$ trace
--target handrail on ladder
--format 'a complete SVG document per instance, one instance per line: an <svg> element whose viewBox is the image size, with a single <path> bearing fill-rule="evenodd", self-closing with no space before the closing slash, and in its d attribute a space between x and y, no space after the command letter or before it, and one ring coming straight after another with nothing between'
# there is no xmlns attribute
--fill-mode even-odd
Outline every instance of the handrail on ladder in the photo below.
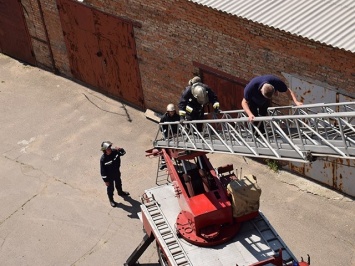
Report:
<svg viewBox="0 0 355 266"><path fill-rule="evenodd" d="M304 115L324 113L347 112L351 112L355 111L355 102L344 102L340 103L323 103L309 104L305 104L298 106L288 106L268 107L268 116L294 115ZM247 117L244 110L232 110L228 111L221 111L222 118L236 118Z"/></svg>
<svg viewBox="0 0 355 266"><path fill-rule="evenodd" d="M355 111L355 102L344 102L340 103L326 103L306 104L298 106L289 106L273 107L269 107L268 109L268 113L270 116L289 115L296 115L300 114L300 115L304 114L305 115L323 113L347 112L350 112Z"/></svg>

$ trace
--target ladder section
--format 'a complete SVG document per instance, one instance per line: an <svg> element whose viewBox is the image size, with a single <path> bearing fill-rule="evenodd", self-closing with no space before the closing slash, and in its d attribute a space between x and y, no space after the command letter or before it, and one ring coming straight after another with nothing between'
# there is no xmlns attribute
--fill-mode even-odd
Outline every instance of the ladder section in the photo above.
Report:
<svg viewBox="0 0 355 266"><path fill-rule="evenodd" d="M259 211L259 215L255 218L251 220L251 222L256 230L258 231L261 237L266 243L274 253L278 253L281 248L282 253L283 265L293 265L293 262L298 260L295 257L282 240L263 214Z"/></svg>
<svg viewBox="0 0 355 266"><path fill-rule="evenodd" d="M222 115L229 118L190 121L165 123L168 127L168 138L160 138L162 127L161 123L153 147L160 148L169 148L220 153L236 154L246 156L282 160L308 162L317 157L328 156L347 159L355 159L355 128L354 124L355 112L348 108L346 112L326 112L314 114L310 112L305 114L257 117L250 123L242 110L225 112ZM172 131L172 125L177 125L177 134ZM231 117L237 114L238 118Z"/></svg>
<svg viewBox="0 0 355 266"><path fill-rule="evenodd" d="M148 202L146 200L141 207L150 224L152 227L155 236L158 241L163 249L168 260L170 262L169 265L184 266L192 265L189 260L187 255L179 243L177 236L169 225L167 220L163 214L157 202L151 197Z"/></svg>

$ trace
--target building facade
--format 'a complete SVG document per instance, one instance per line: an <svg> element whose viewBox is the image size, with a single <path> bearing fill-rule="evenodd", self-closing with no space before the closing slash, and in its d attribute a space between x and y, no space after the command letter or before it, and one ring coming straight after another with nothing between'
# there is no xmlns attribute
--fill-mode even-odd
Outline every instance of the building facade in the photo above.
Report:
<svg viewBox="0 0 355 266"><path fill-rule="evenodd" d="M304 103L352 101L355 97L355 53L298 36L205 6L186 0L134 0L130 1L106 0L10 0L0 0L1 5L0 18L1 25L0 51L15 58L82 83L94 89L123 101L142 110L149 109L163 113L168 102L177 103L182 92L191 76L198 74L212 87L219 97L222 110L240 109L244 85L255 76L265 74L274 74L284 79ZM354 181L340 173L351 172L354 166L352 162L329 161L324 159L323 164L331 165L331 178L319 181L354 196ZM289 168L305 175L312 175L309 166L289 164ZM282 96L274 100L274 105L290 105L291 101Z"/></svg>

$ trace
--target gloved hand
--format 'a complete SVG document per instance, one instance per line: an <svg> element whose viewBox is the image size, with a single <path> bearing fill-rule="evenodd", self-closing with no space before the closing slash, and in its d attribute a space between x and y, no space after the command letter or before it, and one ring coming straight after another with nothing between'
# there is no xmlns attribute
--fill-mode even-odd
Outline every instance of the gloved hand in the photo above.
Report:
<svg viewBox="0 0 355 266"><path fill-rule="evenodd" d="M186 112L182 110L179 110L179 113L180 117L185 117L186 116Z"/></svg>
<svg viewBox="0 0 355 266"><path fill-rule="evenodd" d="M122 156L126 154L126 151L122 148L118 148L118 153Z"/></svg>
<svg viewBox="0 0 355 266"><path fill-rule="evenodd" d="M219 102L215 102L213 105L214 110L215 109L219 109L220 105Z"/></svg>
<svg viewBox="0 0 355 266"><path fill-rule="evenodd" d="M193 110L194 109L189 106L186 106L186 110L188 113L192 113Z"/></svg>
<svg viewBox="0 0 355 266"><path fill-rule="evenodd" d="M214 113L217 114L221 113L220 112L220 109L214 109Z"/></svg>

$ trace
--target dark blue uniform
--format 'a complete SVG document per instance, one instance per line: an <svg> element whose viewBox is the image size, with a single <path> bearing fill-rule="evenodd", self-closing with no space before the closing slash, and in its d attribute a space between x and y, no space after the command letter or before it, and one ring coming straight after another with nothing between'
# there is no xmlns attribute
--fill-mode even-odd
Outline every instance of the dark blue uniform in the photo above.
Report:
<svg viewBox="0 0 355 266"><path fill-rule="evenodd" d="M105 153L101 156L100 163L100 167L101 175L104 181L105 182L109 182L109 185L107 187L107 194L109 198L110 201L114 201L113 200L114 187L116 187L118 194L121 195L123 194L122 188L121 175L120 171L121 161L120 157L124 155L125 154L125 150L121 148L122 149L112 149L112 151L110 155L105 154Z"/></svg>
<svg viewBox="0 0 355 266"><path fill-rule="evenodd" d="M287 85L283 81L277 77L272 75L262 75L264 76L259 76L252 79L246 86L244 90L244 97L248 104L251 112L256 116L267 116L267 109L271 104L271 100L264 97L260 91L262 87L265 83L271 84L274 87L275 91L286 92L288 89Z"/></svg>
<svg viewBox="0 0 355 266"><path fill-rule="evenodd" d="M166 112L162 118L161 117L160 123L169 122L176 122L180 120L180 116L175 112L173 116L168 116L170 115ZM176 134L177 132L177 125L170 125L170 130L172 131L169 131L169 127L168 125L164 125L162 126L163 132L163 134L166 139L168 136L168 134L171 138L171 134Z"/></svg>
<svg viewBox="0 0 355 266"><path fill-rule="evenodd" d="M178 105L180 111L181 110L186 111L186 105L194 109L191 113L186 112L186 119L189 120L199 120L203 119L204 113L204 106L200 104L197 100L192 94L191 90L191 86L187 86L180 99L180 101ZM213 104L217 102L218 102L218 100L216 94L205 84L201 84L206 90L209 103Z"/></svg>

